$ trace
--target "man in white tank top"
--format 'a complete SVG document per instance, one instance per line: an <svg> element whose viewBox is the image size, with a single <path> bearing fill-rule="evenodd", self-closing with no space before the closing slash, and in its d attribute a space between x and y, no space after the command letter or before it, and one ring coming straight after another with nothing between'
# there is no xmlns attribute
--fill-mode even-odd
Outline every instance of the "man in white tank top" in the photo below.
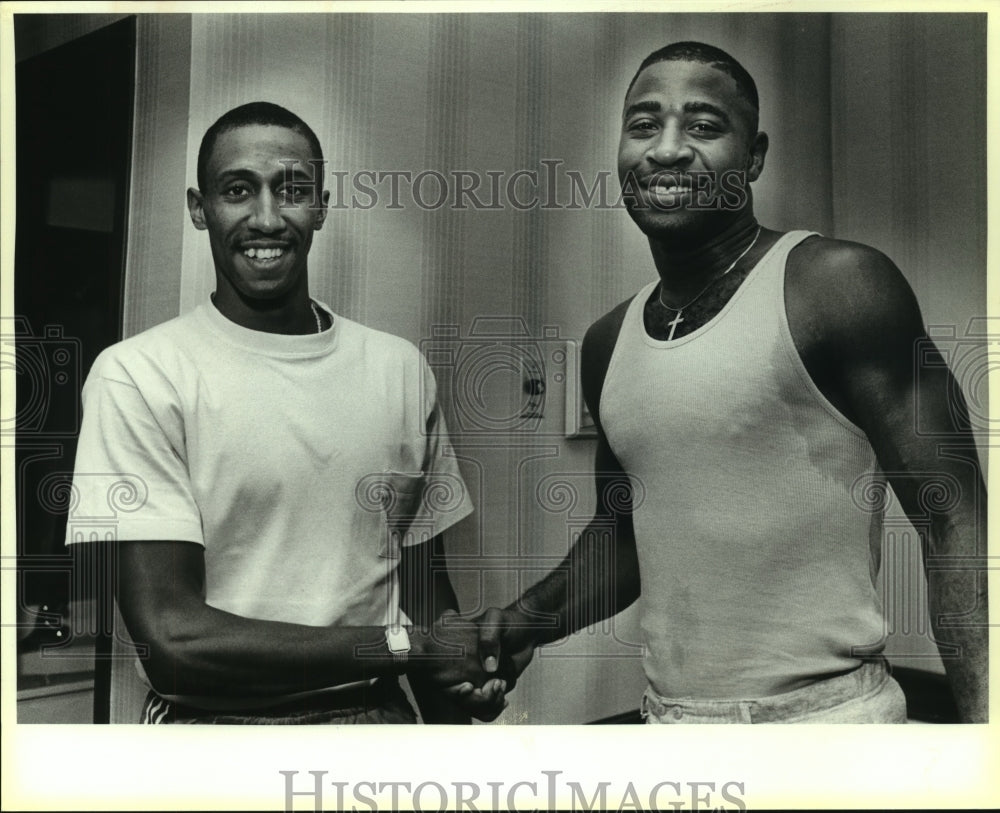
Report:
<svg viewBox="0 0 1000 813"><path fill-rule="evenodd" d="M963 558L963 570L936 568L929 582L931 620L962 721L987 720L986 498L963 401L940 357L916 374L914 350L927 337L913 292L894 263L873 248L804 232L779 233L760 226L754 215L751 185L762 173L769 140L758 129L758 95L753 80L730 55L701 43L676 43L651 54L642 64L626 94L619 150L619 176L630 215L647 237L659 279L591 325L583 344L582 369L585 398L598 426L596 518L560 567L506 609L492 609L482 617L481 644L486 666L512 678L527 666L535 649L639 601L648 685L641 709L649 722L906 722L905 700L882 659L883 621L874 586L879 565L882 506L869 497L888 481L909 516L926 514L925 489L947 487L925 544L925 557ZM952 437L963 451L940 455L935 435ZM916 434L913 416L919 413L928 433ZM533 622L541 615L559 618L558 626ZM606 540L609 520L617 532Z"/></svg>

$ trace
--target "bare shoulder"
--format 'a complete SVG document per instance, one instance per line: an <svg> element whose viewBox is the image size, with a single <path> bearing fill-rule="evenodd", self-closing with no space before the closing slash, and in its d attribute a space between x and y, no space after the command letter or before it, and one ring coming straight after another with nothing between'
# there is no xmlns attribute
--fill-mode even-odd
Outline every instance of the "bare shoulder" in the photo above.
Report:
<svg viewBox="0 0 1000 813"><path fill-rule="evenodd" d="M586 332L581 351L581 382L587 404L598 423L600 422L598 411L600 397L604 381L625 316L634 297L631 297L618 305L593 323Z"/></svg>
<svg viewBox="0 0 1000 813"><path fill-rule="evenodd" d="M921 319L918 306L911 287L903 274L891 259L878 249L859 243L816 236L805 240L790 252L786 268L785 292L788 317L794 333L796 324L814 336L835 336L844 331L857 335L906 327L910 331L919 327Z"/></svg>
<svg viewBox="0 0 1000 813"><path fill-rule="evenodd" d="M597 352L609 345L613 348L626 313L634 297L630 297L592 323L586 333L584 340L584 347Z"/></svg>
<svg viewBox="0 0 1000 813"><path fill-rule="evenodd" d="M901 272L889 257L874 247L855 242L815 236L802 242L789 253L788 269L794 272L790 280L800 287L817 288L828 294L832 289L842 289L846 284L859 294L886 293L899 286L909 287Z"/></svg>

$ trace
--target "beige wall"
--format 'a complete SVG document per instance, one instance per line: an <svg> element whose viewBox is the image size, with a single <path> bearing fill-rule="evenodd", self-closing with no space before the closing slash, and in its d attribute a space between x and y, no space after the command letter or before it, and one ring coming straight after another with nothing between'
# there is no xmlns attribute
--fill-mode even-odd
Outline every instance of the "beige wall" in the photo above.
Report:
<svg viewBox="0 0 1000 813"><path fill-rule="evenodd" d="M927 115L940 107L964 111L975 98L976 54L941 60L965 47L971 27L956 22L932 38L930 23L900 25L816 14L568 15L215 15L140 17L140 49L126 323L131 333L191 308L213 289L208 241L186 222L182 190L195 182L195 155L201 135L213 120L235 105L255 99L273 100L304 116L320 137L332 170L539 170L541 159L558 159L589 178L614 169L619 112L625 88L642 56L670 40L699 39L719 45L741 60L759 83L762 126L772 136L766 171L755 189L759 219L774 229L806 228L880 245L904 264L928 315L955 322L985 310L982 208L954 206L965 186L976 188L977 120L964 120L970 145L947 152L955 118L944 134ZM457 325L463 336L478 316L520 316L537 337L546 326L568 339L580 339L590 322L654 276L645 241L622 211L423 211L409 203L403 210L333 211L314 245L310 263L314 293L344 315L419 342L437 325ZM500 444L451 425L478 511L448 538L463 610L508 601L558 560L569 544L566 525L585 519L589 509L591 440L561 440L563 391L553 379L540 432ZM585 632L543 655L525 675L503 720L510 723L580 722L635 707L643 685L633 610L593 634ZM555 474L578 491L579 502L569 515L537 497L538 483ZM902 156L884 130L886 116L911 149ZM910 165L937 173L916 179ZM917 80L922 107L910 105ZM516 400L516 388L494 395Z"/></svg>
<svg viewBox="0 0 1000 813"><path fill-rule="evenodd" d="M929 330L955 373L967 399L984 469L987 431L989 427L987 360L984 342L986 306L986 127L985 14L879 14L832 16L831 35L834 228L836 236L876 246L893 259L914 288ZM882 583L891 633L885 651L901 665L944 670L928 632L927 599L917 533L903 518L895 502L887 510Z"/></svg>
<svg viewBox="0 0 1000 813"><path fill-rule="evenodd" d="M985 316L986 288L986 123L985 14L882 15L841 15L832 17L834 214L837 237L875 245L895 260L918 294L925 320L931 325L954 325L962 335L970 316Z"/></svg>
<svg viewBox="0 0 1000 813"><path fill-rule="evenodd" d="M123 315L123 335L128 336L179 314L181 251L186 232L192 228L186 216L185 198L188 151L187 122L189 106L191 16L182 14L170 15L139 15L136 34L137 39L136 100L133 128L133 170L131 180L127 257Z"/></svg>

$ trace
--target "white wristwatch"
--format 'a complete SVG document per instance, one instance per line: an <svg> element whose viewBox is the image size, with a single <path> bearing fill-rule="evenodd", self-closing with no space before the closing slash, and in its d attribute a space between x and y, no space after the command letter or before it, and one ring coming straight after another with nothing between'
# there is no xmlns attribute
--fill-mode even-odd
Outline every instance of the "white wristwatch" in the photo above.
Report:
<svg viewBox="0 0 1000 813"><path fill-rule="evenodd" d="M410 649L410 641L406 628L399 624L391 624L386 626L386 639L389 651L393 655L393 660L397 663L406 663Z"/></svg>

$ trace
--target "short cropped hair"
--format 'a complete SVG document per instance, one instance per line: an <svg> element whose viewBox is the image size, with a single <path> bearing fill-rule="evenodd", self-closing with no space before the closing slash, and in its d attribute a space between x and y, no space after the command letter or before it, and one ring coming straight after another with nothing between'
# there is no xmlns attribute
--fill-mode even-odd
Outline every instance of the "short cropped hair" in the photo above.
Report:
<svg viewBox="0 0 1000 813"><path fill-rule="evenodd" d="M719 48L703 43L692 41L684 41L670 44L651 53L643 60L631 81L626 92L626 98L639 76L650 65L665 61L691 61L706 64L725 73L734 79L739 94L753 109L752 131L756 132L758 123L759 109L759 99L756 85L752 77L735 58Z"/></svg>
<svg viewBox="0 0 1000 813"><path fill-rule="evenodd" d="M323 153L318 139L313 131L300 117L281 106L268 102L252 102L237 107L224 114L206 131L200 146L197 163L197 180L200 191L205 192L207 166L217 140L221 134L241 127L259 125L285 127L301 134L306 138L316 159L323 161Z"/></svg>

